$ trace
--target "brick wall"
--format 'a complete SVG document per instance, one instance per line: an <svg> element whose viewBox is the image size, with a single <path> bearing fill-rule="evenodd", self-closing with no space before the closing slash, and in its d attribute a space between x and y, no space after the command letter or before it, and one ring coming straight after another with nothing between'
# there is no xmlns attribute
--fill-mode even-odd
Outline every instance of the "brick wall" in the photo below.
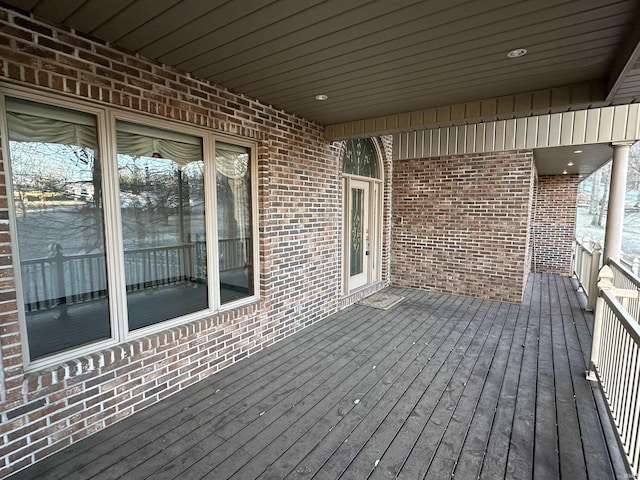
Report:
<svg viewBox="0 0 640 480"><path fill-rule="evenodd" d="M557 175L553 176L539 176L536 187L536 206L533 225L534 234L533 257L532 269L536 272L563 275L571 275L571 259L577 209L577 199L579 179L577 175Z"/></svg>
<svg viewBox="0 0 640 480"><path fill-rule="evenodd" d="M0 274L0 478L135 412L319 320L354 301L357 297L345 297L342 290L342 186L340 174L341 143L327 144L322 127L175 70L0 7L0 80L4 85L17 86L116 107L253 139L258 142L258 225L261 266L259 302L89 355L45 370L25 373L22 361L22 344L15 295L4 163L0 157ZM388 284L390 257L390 166L391 138L377 139L384 158L386 184L384 190L383 282L369 289L368 293Z"/></svg>
<svg viewBox="0 0 640 480"><path fill-rule="evenodd" d="M533 156L531 151L513 151L497 153L441 157L394 162L393 181L392 283L396 285L438 290L443 292L515 302L521 301L528 271L529 239L533 177Z"/></svg>

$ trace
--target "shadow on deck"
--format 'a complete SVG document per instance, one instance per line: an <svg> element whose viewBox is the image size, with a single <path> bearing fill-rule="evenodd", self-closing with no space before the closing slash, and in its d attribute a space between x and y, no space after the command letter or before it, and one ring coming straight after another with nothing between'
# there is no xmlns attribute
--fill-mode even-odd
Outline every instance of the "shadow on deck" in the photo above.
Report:
<svg viewBox="0 0 640 480"><path fill-rule="evenodd" d="M531 274L525 301L518 305L392 287L386 291L406 297L387 311L356 304L276 345L217 374L16 474L12 479L156 479L356 479L449 479L592 479L627 478L617 447L609 440L611 430L597 390L584 377L590 347L592 316L582 310L569 278Z"/></svg>

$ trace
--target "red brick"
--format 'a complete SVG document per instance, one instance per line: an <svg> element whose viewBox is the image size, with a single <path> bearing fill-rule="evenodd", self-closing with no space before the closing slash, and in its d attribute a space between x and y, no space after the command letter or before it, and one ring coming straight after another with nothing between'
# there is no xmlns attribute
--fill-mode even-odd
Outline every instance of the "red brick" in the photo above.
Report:
<svg viewBox="0 0 640 480"><path fill-rule="evenodd" d="M520 302L524 289L524 281L528 267L526 260L529 250L527 242L531 212L533 171L532 152L524 151L441 157L400 161L394 165L393 182L394 227L392 231L392 282L397 285L514 302ZM495 274L500 263L500 275ZM487 288L478 288L484 283Z"/></svg>
<svg viewBox="0 0 640 480"><path fill-rule="evenodd" d="M535 271L541 273L564 275L571 275L572 248L574 235L577 210L576 209L579 179L577 175L557 175L555 176L539 176L536 186L536 210L534 214L532 239L535 243L535 249L532 261Z"/></svg>

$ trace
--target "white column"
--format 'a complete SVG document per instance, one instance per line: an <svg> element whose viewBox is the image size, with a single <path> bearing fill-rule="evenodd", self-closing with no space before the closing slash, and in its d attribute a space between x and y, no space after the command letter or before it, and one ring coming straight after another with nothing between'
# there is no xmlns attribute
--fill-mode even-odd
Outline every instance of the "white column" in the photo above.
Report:
<svg viewBox="0 0 640 480"><path fill-rule="evenodd" d="M628 164L629 150L632 142L612 143L614 151L612 166L608 205L604 245L603 259L605 264L610 259L619 259L621 250L624 209Z"/></svg>

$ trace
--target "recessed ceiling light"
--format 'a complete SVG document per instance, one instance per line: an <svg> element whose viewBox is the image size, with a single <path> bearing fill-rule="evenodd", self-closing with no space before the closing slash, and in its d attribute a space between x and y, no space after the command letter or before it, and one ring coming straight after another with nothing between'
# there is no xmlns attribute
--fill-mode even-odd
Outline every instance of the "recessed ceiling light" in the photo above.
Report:
<svg viewBox="0 0 640 480"><path fill-rule="evenodd" d="M508 52L507 56L510 58L518 58L523 56L527 53L527 49L522 48L518 48Z"/></svg>
<svg viewBox="0 0 640 480"><path fill-rule="evenodd" d="M570 162L566 165L571 166L575 165L574 164L573 162Z"/></svg>
<svg viewBox="0 0 640 480"><path fill-rule="evenodd" d="M323 94L319 94L315 96L315 99L319 101L324 101L328 99L328 96Z"/></svg>
<svg viewBox="0 0 640 480"><path fill-rule="evenodd" d="M565 170L563 170L563 173L562 171L563 175L569 174L568 173L568 172L565 168Z"/></svg>
<svg viewBox="0 0 640 480"><path fill-rule="evenodd" d="M575 154L579 154L583 152L584 151L577 149L579 150L574 150L573 154L574 153Z"/></svg>

